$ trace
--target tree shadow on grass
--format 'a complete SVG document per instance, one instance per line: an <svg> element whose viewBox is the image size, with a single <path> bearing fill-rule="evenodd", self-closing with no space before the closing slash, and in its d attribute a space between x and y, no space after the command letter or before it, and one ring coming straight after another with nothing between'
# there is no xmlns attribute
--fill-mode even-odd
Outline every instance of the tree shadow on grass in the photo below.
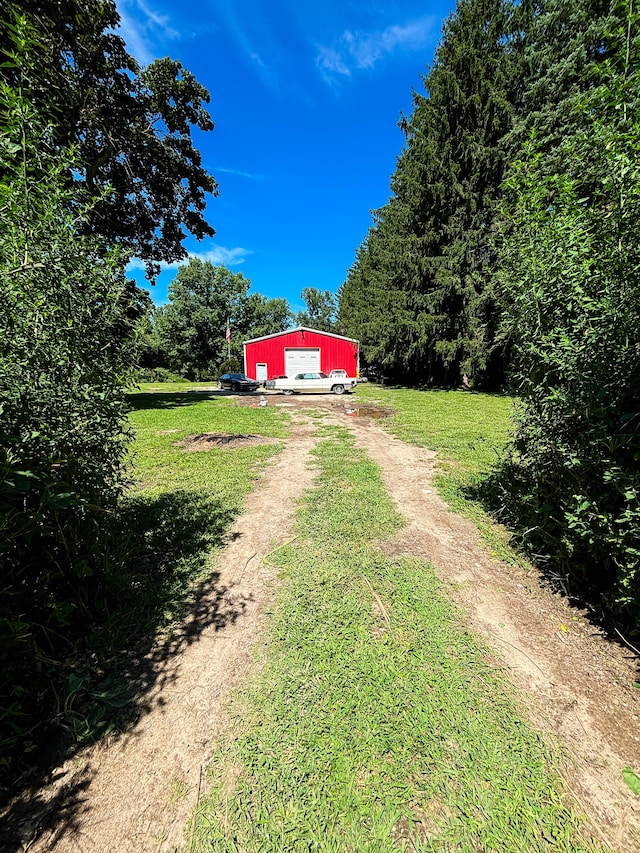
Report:
<svg viewBox="0 0 640 853"><path fill-rule="evenodd" d="M217 390L192 390L194 391L159 393L137 392L127 394L127 401L133 411L155 409L160 410L190 406L206 400L213 400L225 395Z"/></svg>
<svg viewBox="0 0 640 853"><path fill-rule="evenodd" d="M93 625L75 662L57 682L58 704L49 702L38 749L21 767L21 776L2 789L0 848L8 853L22 851L41 835L76 829L87 806L85 797L93 775L91 767L79 767L77 774L66 772L64 782L53 777L63 761L73 759L84 746L109 733L126 732L133 722L163 703L162 691L176 676L175 658L188 646L197 641L205 629L221 630L241 617L249 602L219 583L219 574L210 571L211 549L222 546L223 536L236 514L236 507L223 505L211 496L179 491L149 499L139 495L127 498L104 532L101 554L101 582L92 602Z"/></svg>

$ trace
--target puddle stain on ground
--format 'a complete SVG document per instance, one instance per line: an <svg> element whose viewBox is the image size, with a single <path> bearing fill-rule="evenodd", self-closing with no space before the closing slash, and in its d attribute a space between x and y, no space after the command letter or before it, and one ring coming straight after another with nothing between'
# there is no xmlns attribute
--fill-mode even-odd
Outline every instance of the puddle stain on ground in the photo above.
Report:
<svg viewBox="0 0 640 853"><path fill-rule="evenodd" d="M359 406L357 407L345 407L344 412L346 415L354 417L365 417L377 420L393 415L393 411L390 409L368 406Z"/></svg>

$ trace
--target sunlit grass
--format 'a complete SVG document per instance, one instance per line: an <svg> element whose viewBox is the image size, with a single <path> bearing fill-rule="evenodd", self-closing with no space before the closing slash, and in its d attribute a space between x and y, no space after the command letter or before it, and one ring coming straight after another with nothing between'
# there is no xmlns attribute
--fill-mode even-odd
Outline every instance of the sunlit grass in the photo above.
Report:
<svg viewBox="0 0 640 853"><path fill-rule="evenodd" d="M506 441L510 426L511 400L508 396L454 391L427 391L389 387L365 383L356 387L356 399L391 407L395 413L388 423L392 431L403 440L441 451L444 458L452 460L471 474L484 471L493 464Z"/></svg>
<svg viewBox="0 0 640 853"><path fill-rule="evenodd" d="M244 494L256 464L269 458L279 446L277 440L273 444L243 448L241 444L219 448L213 447L205 452L187 453L175 443L191 434L210 433L225 433L235 435L257 435L262 437L278 439L286 435L287 415L274 407L252 407L248 405L238 406L236 399L209 394L180 385L178 390L167 393L166 388L157 393L142 392L130 395L131 404L134 408L129 418L135 429L136 441L133 451L134 475L138 484L161 490L185 487L208 491L229 489L238 496Z"/></svg>
<svg viewBox="0 0 640 853"><path fill-rule="evenodd" d="M488 661L484 648L466 632L428 564L415 560L386 558L374 544L392 535L401 522L383 488L380 473L343 429L320 427L323 440L315 453L320 475L300 508L296 539L269 557L280 566L285 580L274 614L264 670L245 695L236 699L236 723L221 744L208 774L212 791L200 804L193 828L193 848L202 851L399 851L573 851L598 850L582 837L579 822L566 805L563 782L553 769L558 756L522 721L512 689Z"/></svg>

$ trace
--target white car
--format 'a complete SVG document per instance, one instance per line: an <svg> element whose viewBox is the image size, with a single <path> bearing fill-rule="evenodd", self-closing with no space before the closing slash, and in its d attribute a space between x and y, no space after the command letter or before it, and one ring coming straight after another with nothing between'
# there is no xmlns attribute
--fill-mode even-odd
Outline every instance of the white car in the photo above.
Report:
<svg viewBox="0 0 640 853"><path fill-rule="evenodd" d="M265 384L267 388L279 391L285 394L292 394L296 392L342 394L346 391L352 391L357 383L357 379L353 377L341 376L329 376L322 372L307 372L298 374L292 378L282 378L270 381Z"/></svg>

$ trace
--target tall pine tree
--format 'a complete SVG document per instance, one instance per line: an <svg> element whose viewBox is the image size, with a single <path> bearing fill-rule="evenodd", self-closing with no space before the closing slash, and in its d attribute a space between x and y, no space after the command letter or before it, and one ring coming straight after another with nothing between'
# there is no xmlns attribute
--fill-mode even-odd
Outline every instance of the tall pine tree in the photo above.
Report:
<svg viewBox="0 0 640 853"><path fill-rule="evenodd" d="M512 93L519 75L520 13L502 0L463 0L446 24L432 69L425 79L426 95L414 95L414 114L403 124L407 141L391 180L392 200L376 214L374 224L341 291L341 321L349 333L362 340L366 357L381 363L389 373L414 381L456 385L465 373L477 382L494 383L501 379L500 366L492 359L495 313L487 285L493 260L490 242L506 159L500 144L512 125Z"/></svg>

